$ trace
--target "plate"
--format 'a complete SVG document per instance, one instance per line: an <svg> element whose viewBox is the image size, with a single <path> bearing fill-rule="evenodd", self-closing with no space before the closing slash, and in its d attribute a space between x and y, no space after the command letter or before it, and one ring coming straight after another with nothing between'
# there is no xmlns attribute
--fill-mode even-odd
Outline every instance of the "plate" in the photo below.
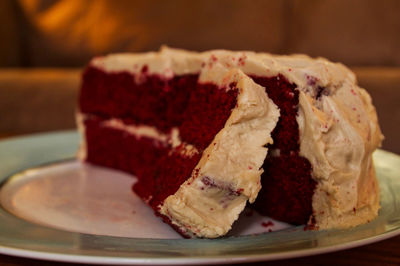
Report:
<svg viewBox="0 0 400 266"><path fill-rule="evenodd" d="M119 175L120 186L129 188L133 180L119 172L97 168L89 169L73 160L78 146L79 138L75 131L34 135L6 140L0 142L0 179L4 184L0 193L2 204L0 211L0 253L25 257L68 262L111 264L200 264L246 262L288 258L318 254L346 249L379 241L400 234L400 156L381 150L375 151L374 158L381 191L381 208L378 218L367 224L345 230L305 231L302 226L284 228L283 224L273 229L282 229L268 233L245 235L249 233L238 229L237 233L243 236L231 236L213 240L205 239L181 239L166 226L164 231L152 235L146 234L140 236L137 232L125 237L130 230L125 221L132 216L120 217L117 211L110 216L106 216L104 220L116 218L122 231L109 231L109 224L98 224L96 228L86 225L81 213L76 214L77 219L82 219L82 224L76 220L62 224L54 218L64 213L60 212L50 219L46 219L49 208L31 212L26 204L35 204L27 198L16 196L20 191L34 189L31 185L38 181L36 188L42 187L51 176L60 178L51 184L50 188L59 181L82 172L91 175L99 170L102 176ZM116 195L121 197L119 201L103 201L101 208L115 210L130 211L129 206L122 205L128 192ZM70 188L82 189L82 181L71 179L71 183L76 185L65 189L65 196ZM99 202L93 202L87 205L92 209ZM55 205L57 210L65 203L61 202ZM76 202L68 202L75 205L82 200L75 198ZM100 178L99 182L107 182L108 178ZM93 197L101 197L93 191ZM20 219L21 214L29 216ZM113 198L112 194L103 198ZM35 197L40 202L41 197Z"/></svg>

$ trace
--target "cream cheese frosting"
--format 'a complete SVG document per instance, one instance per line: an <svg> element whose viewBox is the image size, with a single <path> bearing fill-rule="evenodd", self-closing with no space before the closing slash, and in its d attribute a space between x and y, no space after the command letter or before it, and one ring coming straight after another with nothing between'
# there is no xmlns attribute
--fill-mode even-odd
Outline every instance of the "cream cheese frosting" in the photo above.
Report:
<svg viewBox="0 0 400 266"><path fill-rule="evenodd" d="M219 143L217 151L214 145L207 148L203 155L210 155L212 159L203 156L197 167L202 176L212 178L212 182L206 179L192 177L182 185L176 194L168 197L160 208L176 225L186 227L194 225L192 233L198 236L215 237L225 233L243 208L247 200L253 202L259 189L259 163L266 155L266 148L260 148L263 144L272 142L269 135L275 126L278 112L261 87L253 82L248 76L274 77L281 74L290 82L296 85L299 92L299 102L297 120L300 133L300 155L308 159L312 166L312 177L318 183L312 200L313 212L313 223L321 229L351 227L368 221L376 217L379 207L379 188L375 176L371 154L380 144L383 138L377 120L376 112L366 91L358 87L354 74L342 64L334 63L322 58L313 59L304 55L279 56L245 51L234 52L223 50L216 50L199 53L163 47L160 52L153 52L142 54L119 54L96 58L90 64L107 72L129 71L140 78L141 73L148 74L156 74L166 78L178 75L195 73L200 75L200 80L214 82L222 86L226 80L236 80L241 87L239 98L244 103L234 110L224 128L215 138L213 143ZM254 169L243 174L228 173L220 173L218 167L226 163L227 158L237 163L243 160ZM224 197L229 198L229 206L219 210L217 205L205 204L203 197L219 200ZM206 215L211 209L216 210L213 217ZM226 191L241 191L233 196ZM246 142L244 138L251 138L252 143ZM203 189L206 184L211 185L209 189ZM255 137L248 136L252 131ZM250 162L246 161L248 157L252 157ZM225 145L230 145L228 151Z"/></svg>

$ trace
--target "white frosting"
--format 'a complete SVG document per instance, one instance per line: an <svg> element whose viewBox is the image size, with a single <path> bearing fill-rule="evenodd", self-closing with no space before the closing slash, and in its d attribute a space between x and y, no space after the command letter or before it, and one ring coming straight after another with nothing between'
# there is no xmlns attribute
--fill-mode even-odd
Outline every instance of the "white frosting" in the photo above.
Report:
<svg viewBox="0 0 400 266"><path fill-rule="evenodd" d="M224 191L214 187L208 190L202 190L203 184L199 178L185 182L177 193L166 200L162 208L163 213L171 217L175 224L188 227L195 223L194 233L200 236L214 237L224 233L244 205L247 199L254 200L260 187L254 185L261 171L249 171L244 178L220 171L227 162L227 158L239 156L241 161L251 156L254 164L266 154L264 150L256 152L252 149L267 139L265 138L274 127L273 121L275 113L268 100L262 97L259 86L253 83L246 75L253 75L271 77L281 74L290 82L295 83L299 92L299 112L297 117L300 133L300 154L309 160L313 169L312 176L317 183L312 202L316 224L318 228L348 227L369 221L376 216L379 208L379 200L378 187L373 168L371 153L381 144L382 136L377 121L376 113L369 96L365 91L357 86L354 74L344 66L321 58L313 59L303 55L279 56L261 53L218 50L197 53L163 47L160 52L143 54L118 54L94 59L90 64L109 72L128 71L140 76L141 71L147 67L147 73L160 75L167 78L176 75L195 73L200 73L200 79L213 81L222 85L224 78L232 80L239 79L243 89L238 99L248 99L244 95L257 95L259 100L251 99L258 104L247 106L244 100L242 105L255 112L236 108L225 127L216 137L213 143L221 143L218 150L210 146L204 154L212 156L212 160L202 158L198 167L202 168L202 174L215 178L215 182L244 189L240 196L234 197L226 211L220 210L218 214L210 215L206 208L216 208L217 205L210 207L200 198L219 199L226 196ZM249 121L248 116L254 121L266 120L271 127L265 128L262 134ZM247 134L262 135L260 142ZM255 142L248 143L240 136L245 136ZM218 223L215 217L222 220L222 216L226 217L226 221ZM251 153L244 152L247 145L251 146ZM262 103L267 107L264 111L260 110ZM237 131L233 129L236 124L241 125ZM209 162L220 162L212 167ZM322 94L318 95L321 88L325 88ZM253 180L248 184L243 180ZM187 208L191 203L194 208ZM232 122L236 116L237 122ZM206 206L201 212L201 206Z"/></svg>
<svg viewBox="0 0 400 266"><path fill-rule="evenodd" d="M349 227L373 219L377 214L379 207L378 187L373 169L371 154L381 141L381 135L376 123L377 119L374 111L370 112L371 105L364 90L355 88L354 84L343 83L342 87L338 88L335 93L329 97L321 97L318 104L319 108L315 107L314 100L301 91L300 96L300 114L298 119L301 135L301 154L309 160L313 167L313 177L318 183L313 199L313 208L317 224L320 228Z"/></svg>

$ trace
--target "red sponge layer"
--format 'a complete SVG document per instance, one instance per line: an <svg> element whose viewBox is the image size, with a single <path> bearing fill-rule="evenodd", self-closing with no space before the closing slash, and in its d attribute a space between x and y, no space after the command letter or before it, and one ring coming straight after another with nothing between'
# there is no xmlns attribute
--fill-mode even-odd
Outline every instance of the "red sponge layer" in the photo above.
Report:
<svg viewBox="0 0 400 266"><path fill-rule="evenodd" d="M197 83L198 75L189 75L177 76L167 80L156 75L147 75L143 72L136 77L128 72L123 72L107 73L94 67L88 67L83 75L83 83L80 92L79 105L82 113L87 113L96 114L102 117L117 117L123 119L127 123L153 125L162 131L167 132L173 127L178 126L182 123L183 118L192 89L196 87Z"/></svg>
<svg viewBox="0 0 400 266"><path fill-rule="evenodd" d="M289 83L285 77L279 75L271 78L252 76L253 80L265 88L268 95L280 109L280 118L277 125L272 133L274 144L269 146L269 154L266 159L263 166L264 170L262 177L262 187L255 204L256 211L282 221L294 224L306 224L312 214L312 198L316 184L311 175L312 167L307 159L299 155L300 148L299 139L299 130L296 118L298 111L299 93L294 84Z"/></svg>

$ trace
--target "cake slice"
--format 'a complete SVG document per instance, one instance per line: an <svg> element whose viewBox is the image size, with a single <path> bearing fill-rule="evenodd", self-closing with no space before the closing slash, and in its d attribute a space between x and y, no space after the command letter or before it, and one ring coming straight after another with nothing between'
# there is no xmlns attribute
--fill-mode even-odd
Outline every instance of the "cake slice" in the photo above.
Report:
<svg viewBox="0 0 400 266"><path fill-rule="evenodd" d="M133 189L167 222L184 235L214 238L225 234L248 202L259 212L279 220L294 224L305 224L314 229L347 228L368 222L377 216L379 208L379 188L373 167L372 154L383 139L378 123L375 109L367 92L358 86L354 74L344 66L321 58L313 59L303 55L279 56L262 53L217 50L197 53L163 47L160 52L140 54L117 54L93 59L84 74L79 106L78 119L83 137L80 156L85 161L126 171L136 175L138 180Z"/></svg>
<svg viewBox="0 0 400 266"><path fill-rule="evenodd" d="M168 223L185 236L192 236L212 238L226 234L245 206L247 201L254 202L261 187L260 177L263 171L261 167L267 154L266 144L272 144L271 131L275 128L279 115L279 110L269 98L264 88L256 83L239 69L232 69L214 62L214 57L205 58L189 53L182 52L174 56L164 54L120 55L96 59L90 64L84 75L80 99L79 121L85 138L81 150L81 158L89 162L127 171L138 176L138 181L132 189L146 202ZM202 69L201 64L209 65Z"/></svg>

